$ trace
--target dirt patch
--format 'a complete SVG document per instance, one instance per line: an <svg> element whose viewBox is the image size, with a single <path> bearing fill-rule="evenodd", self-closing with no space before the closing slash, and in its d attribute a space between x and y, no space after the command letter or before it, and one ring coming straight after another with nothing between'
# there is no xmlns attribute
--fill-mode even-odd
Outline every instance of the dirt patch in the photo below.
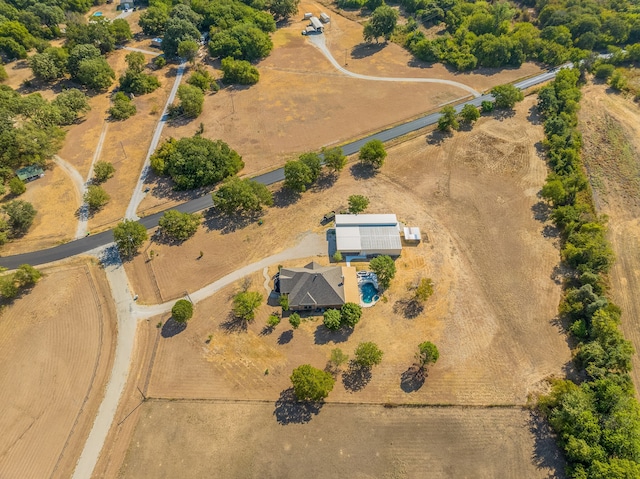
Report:
<svg viewBox="0 0 640 479"><path fill-rule="evenodd" d="M583 136L583 157L587 166L594 191L594 198L598 209L609 217L609 237L617 257L611 273L611 297L622 309L622 328L627 339L631 340L636 350L640 350L640 300L637 293L640 289L640 195L640 163L637 158L640 147L640 115L633 101L608 90L606 86L589 84L583 90L580 114L580 129ZM637 392L640 385L640 363L638 356L634 354L632 375Z"/></svg>
<svg viewBox="0 0 640 479"><path fill-rule="evenodd" d="M104 273L91 261L77 260L63 266L43 270L44 276L31 292L4 309L0 318L0 398L4 406L2 436L0 440L0 477L70 477L93 423L110 369L115 343L115 313L110 304L110 295Z"/></svg>
<svg viewBox="0 0 640 479"><path fill-rule="evenodd" d="M203 477L213 472L222 477L260 478L265 477L292 478L304 477L325 478L344 477L363 478L402 478L424 477L425 471L435 478L466 477L484 478L505 477L544 478L561 474L562 463L557 460L558 452L546 434L538 432L527 411L519 409L471 409L449 408L389 409L378 406L345 406L328 404L307 424L290 424L284 427L274 419L279 414L273 403L203 403L154 401L144 405L140 421L121 471L122 477Z"/></svg>

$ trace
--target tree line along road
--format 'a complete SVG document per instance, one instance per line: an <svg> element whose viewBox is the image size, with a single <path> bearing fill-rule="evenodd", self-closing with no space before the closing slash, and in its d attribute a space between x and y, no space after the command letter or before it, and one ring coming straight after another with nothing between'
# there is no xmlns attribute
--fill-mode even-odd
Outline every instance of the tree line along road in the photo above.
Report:
<svg viewBox="0 0 640 479"><path fill-rule="evenodd" d="M11 269L16 269L20 264L40 265L67 258L84 253L113 242L113 230L108 230L97 234L92 235L50 248L37 251L4 257L0 257L0 266ZM423 128L436 124L440 117L440 113L432 113L379 132L358 140L342 145L343 153L348 156L357 153L364 144L371 140L377 139L383 142L387 142ZM574 65L570 63L513 84L518 88L522 90L554 79L558 71L563 68L570 68ZM211 195L207 194L171 208L183 212L193 213L207 209L213 206ZM270 185L284 180L284 168L279 168L273 171L251 178L261 184ZM486 94L456 105L455 109L458 113L465 105L469 104L479 107L483 101L493 100L493 95ZM155 227L166 210L137 220L148 229Z"/></svg>

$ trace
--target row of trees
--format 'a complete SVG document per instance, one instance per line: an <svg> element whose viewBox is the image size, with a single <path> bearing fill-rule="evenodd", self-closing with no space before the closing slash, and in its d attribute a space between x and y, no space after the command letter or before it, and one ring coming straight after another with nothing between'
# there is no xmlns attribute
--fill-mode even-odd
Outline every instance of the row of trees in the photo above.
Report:
<svg viewBox="0 0 640 479"><path fill-rule="evenodd" d="M576 126L580 94L578 84L580 73L576 69L559 71L553 83L540 89L538 106L544 117L545 145L551 172L541 192L552 206L552 217L562 233L562 258L574 270L566 284L565 295L560 306L560 313L570 324L570 330L577 340L576 362L585 370L588 379L578 385L568 380L555 381L550 394L541 398L538 404L557 433L569 465L569 476L575 478L639 477L640 473L640 406L636 400L630 374L633 347L623 336L619 329L621 310L607 298L606 276L613 262L613 253L606 239L605 219L596 213L580 158L581 138Z"/></svg>
<svg viewBox="0 0 640 479"><path fill-rule="evenodd" d="M302 365L294 369L290 378L296 398L301 401L323 401L333 389L335 382L335 374L341 365L348 361L348 357L339 349L334 349L331 354L330 364L324 371L308 364ZM384 356L384 352L374 342L362 342L355 349L352 367L362 370L368 370L380 364ZM439 357L439 352L435 344L426 341L418 345L418 351L415 356L420 370L424 370L431 364L435 364Z"/></svg>
<svg viewBox="0 0 640 479"><path fill-rule="evenodd" d="M458 115L453 106L445 106L440 112L441 116L438 120L437 127L440 131L458 130L461 123L468 125L472 124L480 117L481 113L477 107L471 104L465 104ZM481 107L482 112L492 112L494 108L509 109L513 108L516 103L524 100L524 95L521 90L512 85L508 84L495 87L490 91L494 98L494 102L486 100L482 102Z"/></svg>
<svg viewBox="0 0 640 479"><path fill-rule="evenodd" d="M326 327L331 330L338 330L342 328L354 328L356 324L360 321L362 313L362 309L359 304L347 302L343 305L340 310L332 309L327 309L323 315L323 322Z"/></svg>
<svg viewBox="0 0 640 479"><path fill-rule="evenodd" d="M366 41L382 37L387 40L393 36L418 58L424 61L446 63L458 70L469 70L482 67L518 66L528 59L537 60L550 65L558 65L570 60L574 61L587 57L591 50L603 49L613 45L631 45L640 41L640 18L630 4L614 5L604 4L589 0L578 5L566 0L557 0L524 4L521 11L508 2L497 2L492 4L481 2L472 3L461 0L400 0L403 12L409 16L404 26L396 28L397 12L379 0L339 0L338 5L342 8L363 6L373 12L369 21L365 26L363 34ZM445 34L435 38L429 37L417 27L420 21L427 27L444 23L446 28ZM537 19L531 20L528 7L536 7Z"/></svg>

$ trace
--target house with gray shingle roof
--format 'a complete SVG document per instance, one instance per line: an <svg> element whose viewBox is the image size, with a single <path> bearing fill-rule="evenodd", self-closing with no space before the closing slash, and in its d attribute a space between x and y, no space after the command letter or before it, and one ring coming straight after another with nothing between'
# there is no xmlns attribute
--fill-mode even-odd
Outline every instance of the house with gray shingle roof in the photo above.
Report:
<svg viewBox="0 0 640 479"><path fill-rule="evenodd" d="M355 268L336 266L322 266L314 261L301 268L282 268L279 275L280 293L288 295L290 310L310 310L330 308L339 308L347 302L357 302L359 298Z"/></svg>

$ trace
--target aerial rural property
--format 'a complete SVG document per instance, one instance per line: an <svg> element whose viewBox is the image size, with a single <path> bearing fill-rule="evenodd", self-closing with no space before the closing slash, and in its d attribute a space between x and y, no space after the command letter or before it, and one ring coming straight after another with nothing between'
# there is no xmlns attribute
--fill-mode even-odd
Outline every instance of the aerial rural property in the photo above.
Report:
<svg viewBox="0 0 640 479"><path fill-rule="evenodd" d="M640 479L640 360L640 158L640 10L630 2L411 0L269 0L261 3L238 0L0 0L0 396L5 407L0 424L0 478L55 478L539 478Z"/></svg>

